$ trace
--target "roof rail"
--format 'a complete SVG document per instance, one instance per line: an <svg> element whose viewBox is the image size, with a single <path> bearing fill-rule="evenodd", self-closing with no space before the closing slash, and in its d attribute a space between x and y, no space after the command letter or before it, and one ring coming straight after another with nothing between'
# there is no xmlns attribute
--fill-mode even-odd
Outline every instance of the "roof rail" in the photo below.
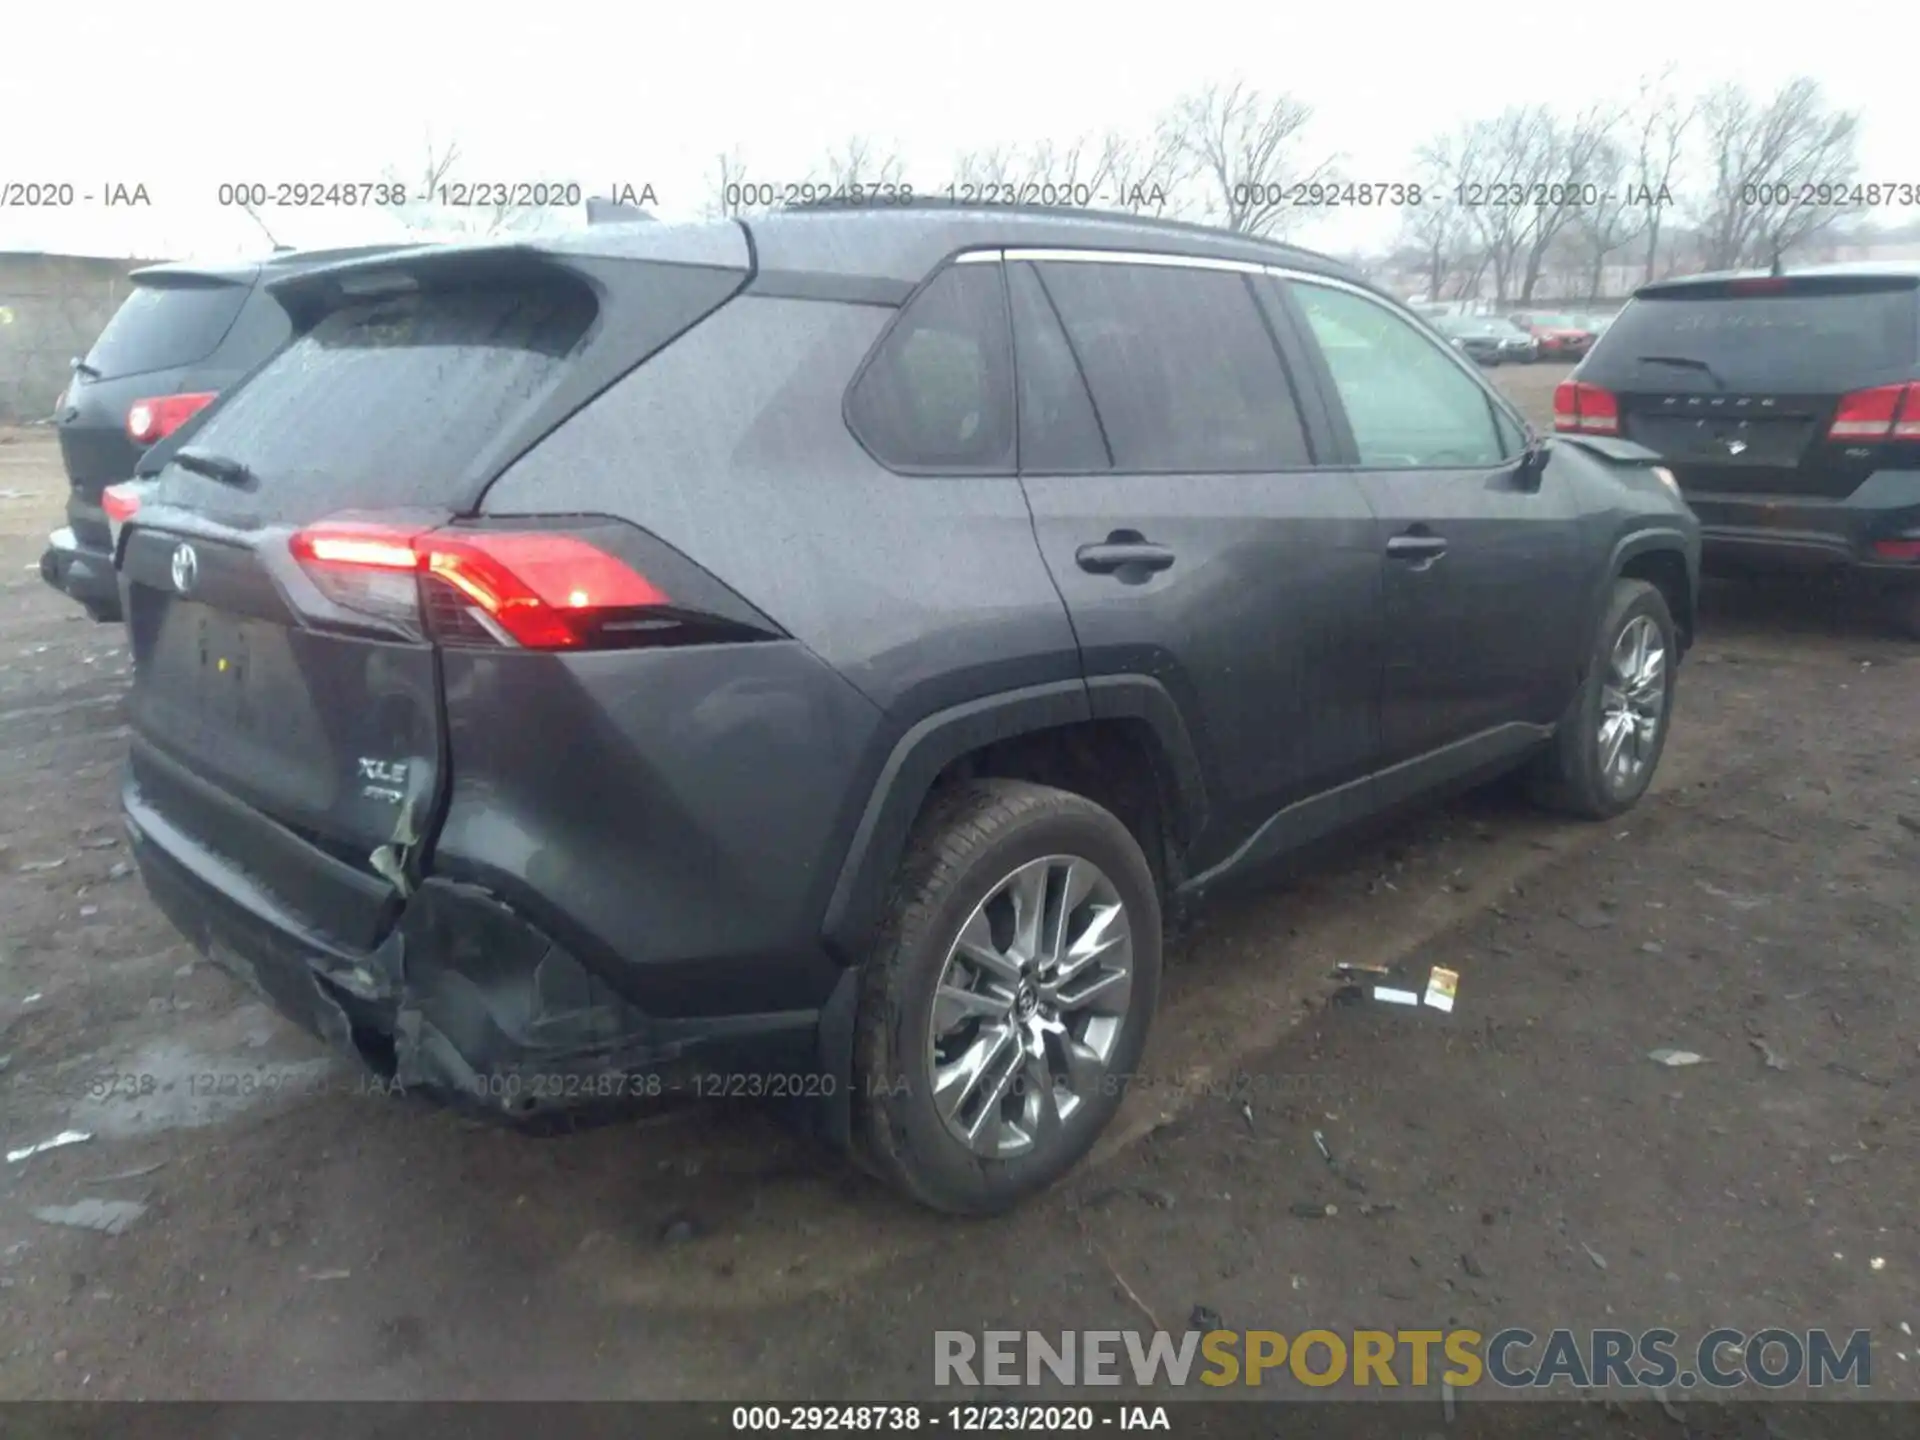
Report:
<svg viewBox="0 0 1920 1440"><path fill-rule="evenodd" d="M1225 227L1134 212L1059 205L958 200L935 196L889 197L832 196L775 207L773 213L782 214L840 211L991 213L1123 223L1260 245L1290 254L1311 256L1318 260L1341 264L1320 252L1262 235L1230 230Z"/></svg>

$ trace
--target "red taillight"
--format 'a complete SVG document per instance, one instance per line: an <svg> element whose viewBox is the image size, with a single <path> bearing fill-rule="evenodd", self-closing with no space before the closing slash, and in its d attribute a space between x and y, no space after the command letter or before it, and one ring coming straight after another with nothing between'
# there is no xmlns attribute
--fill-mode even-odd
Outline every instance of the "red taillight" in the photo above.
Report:
<svg viewBox="0 0 1920 1440"><path fill-rule="evenodd" d="M667 595L622 561L574 535L537 531L413 531L350 523L323 524L296 533L289 542L293 554L335 600L359 608L388 608L407 599L379 581L401 575L447 586L478 612L483 627L532 649L570 649L591 646L602 623L611 616L667 605Z"/></svg>
<svg viewBox="0 0 1920 1440"><path fill-rule="evenodd" d="M131 484L117 484L105 488L102 493L102 508L108 520L116 524L123 524L138 511L140 502Z"/></svg>
<svg viewBox="0 0 1920 1440"><path fill-rule="evenodd" d="M1620 419L1617 397L1603 388L1586 382L1566 381L1556 387L1554 395L1554 424L1557 431L1604 435L1619 435Z"/></svg>
<svg viewBox="0 0 1920 1440"><path fill-rule="evenodd" d="M1828 440L1851 442L1866 440L1920 439L1920 384L1895 384L1853 392L1842 397L1828 433Z"/></svg>
<svg viewBox="0 0 1920 1440"><path fill-rule="evenodd" d="M215 392L170 395L137 400L129 409L126 422L128 436L140 445L150 445L166 437L218 397Z"/></svg>
<svg viewBox="0 0 1920 1440"><path fill-rule="evenodd" d="M1920 538L1903 538L1883 539L1875 542L1872 548L1876 558L1901 562L1920 562Z"/></svg>

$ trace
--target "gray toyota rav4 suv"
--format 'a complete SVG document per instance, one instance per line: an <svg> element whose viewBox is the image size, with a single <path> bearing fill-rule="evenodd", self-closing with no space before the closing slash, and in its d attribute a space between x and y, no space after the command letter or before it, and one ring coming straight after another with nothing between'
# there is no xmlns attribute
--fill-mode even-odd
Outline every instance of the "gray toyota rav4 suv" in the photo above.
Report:
<svg viewBox="0 0 1920 1440"><path fill-rule="evenodd" d="M1514 769L1574 815L1612 817L1642 796L1660 758L1694 611L1698 532L1670 477L1636 446L1603 437L1538 438L1461 356L1398 303L1322 256L1204 228L1082 213L910 206L789 212L716 224L607 226L551 241L440 247L308 271L273 285L295 338L244 387L220 399L157 477L110 492L116 559L135 663L124 817L149 891L184 932L295 1018L407 1089L523 1121L662 1093L797 1097L823 1133L913 1198L956 1213L1004 1209L1069 1169L1110 1120L1141 1057L1161 980L1163 914L1371 815Z"/></svg>

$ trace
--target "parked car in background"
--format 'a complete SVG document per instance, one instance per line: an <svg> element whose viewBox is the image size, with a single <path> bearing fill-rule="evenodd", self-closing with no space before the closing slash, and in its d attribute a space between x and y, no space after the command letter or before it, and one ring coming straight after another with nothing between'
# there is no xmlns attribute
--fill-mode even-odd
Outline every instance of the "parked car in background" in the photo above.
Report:
<svg viewBox="0 0 1920 1440"><path fill-rule="evenodd" d="M1478 363L1491 366L1507 363L1532 363L1540 357L1539 342L1530 334L1503 317L1439 317L1429 322L1459 350Z"/></svg>
<svg viewBox="0 0 1920 1440"><path fill-rule="evenodd" d="M1695 520L1643 455L1594 436L1537 439L1505 398L1410 312L1331 259L1194 225L1064 211L900 205L791 211L700 225L612 224L549 239L418 251L311 270L274 284L297 334L146 481L111 491L133 659L124 819L147 888L181 930L311 1028L407 1089L515 1120L658 1093L795 1096L902 1193L947 1212L1001 1211L1062 1175L1095 1143L1139 1066L1161 982L1162 915L1361 819L1522 766L1545 803L1597 820L1634 806L1658 765L1694 612Z"/></svg>
<svg viewBox="0 0 1920 1440"><path fill-rule="evenodd" d="M1721 572L1819 568L1847 573L1883 592L1904 628L1920 637L1920 288L1920 267L1906 265L1816 267L1785 275L1710 275L1644 286L1555 397L1555 425L1561 432L1624 437L1660 453L1702 522L1706 562Z"/></svg>
<svg viewBox="0 0 1920 1440"><path fill-rule="evenodd" d="M1535 338L1539 345L1539 358L1543 361L1577 361L1591 348L1595 333L1580 318L1563 313L1521 312L1512 316L1512 321Z"/></svg>
<svg viewBox="0 0 1920 1440"><path fill-rule="evenodd" d="M380 252L379 246L346 250L281 252L262 262L203 265L167 264L143 268L129 276L133 289L83 358L73 361L72 376L55 409L58 441L69 482L66 525L53 533L39 563L43 580L83 605L97 621L120 619L119 597L109 547L109 526L100 502L104 487L131 477L143 452L175 431L283 344L292 333L284 311L268 297L263 282L319 264Z"/></svg>
<svg viewBox="0 0 1920 1440"><path fill-rule="evenodd" d="M1595 338L1596 344L1599 337L1603 336L1611 325L1615 317L1613 314L1590 314L1580 317L1580 322Z"/></svg>

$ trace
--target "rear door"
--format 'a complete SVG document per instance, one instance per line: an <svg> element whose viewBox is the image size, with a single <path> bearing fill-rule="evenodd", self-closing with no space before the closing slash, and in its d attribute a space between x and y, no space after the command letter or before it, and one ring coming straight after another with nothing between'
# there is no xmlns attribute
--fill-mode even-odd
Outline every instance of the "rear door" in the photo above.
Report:
<svg viewBox="0 0 1920 1440"><path fill-rule="evenodd" d="M1317 350L1316 371L1340 417L1340 458L1382 522L1383 538L1375 559L1385 594L1386 659L1382 708L1382 761L1390 766L1454 747L1453 762L1465 771L1539 737L1526 728L1555 722L1569 702L1585 644L1576 498L1566 486L1526 479L1524 430L1473 371L1387 303L1360 290L1302 276L1284 286Z"/></svg>
<svg viewBox="0 0 1920 1440"><path fill-rule="evenodd" d="M507 574L480 541L456 533L434 544L436 585L422 580L414 540L473 507L488 478L612 375L596 372L589 339L611 335L628 368L737 289L741 272L713 269L667 299L647 302L639 266L629 277L644 296L618 310L578 273L517 251L442 263L437 258L300 282L303 332L210 417L156 478L124 535L121 568L134 665L132 775L142 810L245 868L277 862L269 887L315 928L362 947L381 929L386 893L372 852L426 838L432 827L445 745L435 635L461 628L517 644L519 618L539 610L541 565L573 540L518 536Z"/></svg>
<svg viewBox="0 0 1920 1440"><path fill-rule="evenodd" d="M1862 446L1859 422L1872 422L1870 397L1841 413L1845 397L1920 377L1920 312L1912 277L1789 276L1653 287L1640 292L1615 321L1574 378L1613 394L1622 435L1660 453L1690 496L1727 494L1845 499L1888 459L1885 446ZM1893 415L1878 416L1882 436Z"/></svg>
<svg viewBox="0 0 1920 1440"><path fill-rule="evenodd" d="M107 524L99 509L102 488L130 477L144 447L128 433L129 412L137 401L190 392L186 382L192 368L212 355L232 328L248 297L256 271L206 276L173 272L141 277L75 370L56 413L57 432L71 491L69 514L77 538L88 547L105 549L109 543Z"/></svg>
<svg viewBox="0 0 1920 1440"><path fill-rule="evenodd" d="M1032 262L1010 250L1008 270L1020 384L1020 465L1043 554L1070 612L1088 676L1145 675L1159 680L1180 705L1205 765L1214 823L1198 848L1198 867L1218 863L1284 807L1365 776L1377 751L1380 577L1373 515L1351 476L1320 471L1294 388L1248 274L1104 254L1056 252ZM1283 824L1269 833L1276 846L1311 837ZM1319 822L1335 823L1334 809L1315 809Z"/></svg>

